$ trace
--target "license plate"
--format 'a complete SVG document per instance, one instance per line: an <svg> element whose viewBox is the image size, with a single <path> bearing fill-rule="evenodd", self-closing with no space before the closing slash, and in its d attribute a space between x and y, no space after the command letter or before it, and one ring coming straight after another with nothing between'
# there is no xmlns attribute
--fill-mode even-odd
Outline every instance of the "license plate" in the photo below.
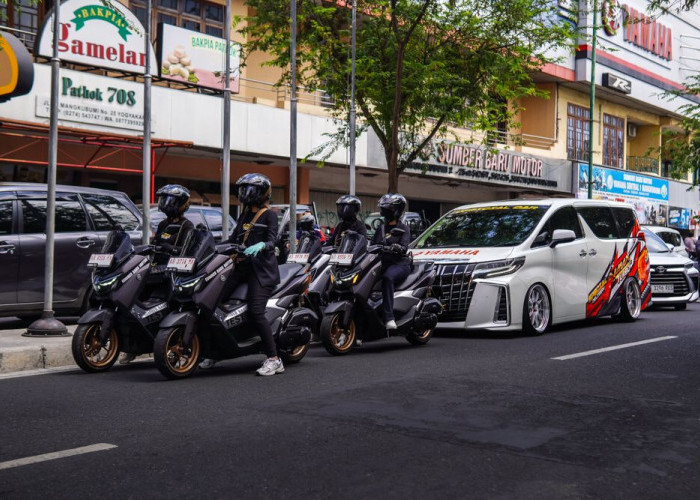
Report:
<svg viewBox="0 0 700 500"><path fill-rule="evenodd" d="M186 272L192 271L194 267L195 263L195 258L189 258L171 257L168 262L166 269L167 271Z"/></svg>
<svg viewBox="0 0 700 500"><path fill-rule="evenodd" d="M92 254L88 262L88 266L91 267L103 268L110 267L112 263L114 256L113 254Z"/></svg>
<svg viewBox="0 0 700 500"><path fill-rule="evenodd" d="M353 258L353 254L340 254L336 253L331 255L330 262L331 264L346 265L351 265Z"/></svg>
<svg viewBox="0 0 700 500"><path fill-rule="evenodd" d="M652 293L674 293L674 285L672 284L666 284L662 285L652 285Z"/></svg>
<svg viewBox="0 0 700 500"><path fill-rule="evenodd" d="M293 263L304 264L308 263L309 258L309 254L307 253L294 253L288 255L287 262Z"/></svg>

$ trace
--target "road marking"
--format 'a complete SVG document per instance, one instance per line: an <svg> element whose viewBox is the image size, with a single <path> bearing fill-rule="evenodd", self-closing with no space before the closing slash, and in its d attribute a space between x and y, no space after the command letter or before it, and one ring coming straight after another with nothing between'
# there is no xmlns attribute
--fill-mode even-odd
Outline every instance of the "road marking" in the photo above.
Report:
<svg viewBox="0 0 700 500"><path fill-rule="evenodd" d="M598 349L552 358L554 360L567 360L601 353L616 350L662 341L678 338L677 336L664 336L666 337L661 337L642 341L624 344Z"/></svg>
<svg viewBox="0 0 700 500"><path fill-rule="evenodd" d="M109 450L117 447L116 445L104 443L98 443L92 445L50 453L23 458L4 462L0 462L0 470L8 469L36 463L59 459L87 453Z"/></svg>

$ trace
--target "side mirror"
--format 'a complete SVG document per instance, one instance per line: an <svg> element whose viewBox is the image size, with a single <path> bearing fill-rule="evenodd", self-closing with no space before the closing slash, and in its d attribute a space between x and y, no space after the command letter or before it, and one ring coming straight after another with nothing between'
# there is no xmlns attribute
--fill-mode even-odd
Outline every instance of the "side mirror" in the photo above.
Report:
<svg viewBox="0 0 700 500"><path fill-rule="evenodd" d="M666 245L670 251L674 251L675 246L674 245L670 243L666 243Z"/></svg>
<svg viewBox="0 0 700 500"><path fill-rule="evenodd" d="M554 230L550 244L550 247L555 248L558 244L571 242L576 239L576 235L573 230L559 229Z"/></svg>
<svg viewBox="0 0 700 500"><path fill-rule="evenodd" d="M542 232L538 234L533 243L533 245L535 245L539 246L545 244L549 239L550 235L548 231L542 231Z"/></svg>

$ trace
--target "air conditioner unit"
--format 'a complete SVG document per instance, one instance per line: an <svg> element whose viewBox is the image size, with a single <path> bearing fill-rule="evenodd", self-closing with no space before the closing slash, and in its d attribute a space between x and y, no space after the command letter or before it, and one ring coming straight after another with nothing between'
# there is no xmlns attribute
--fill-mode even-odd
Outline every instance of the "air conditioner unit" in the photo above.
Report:
<svg viewBox="0 0 700 500"><path fill-rule="evenodd" d="M636 125L632 123L628 123L627 126L627 133L628 137L633 138L637 136L637 127Z"/></svg>

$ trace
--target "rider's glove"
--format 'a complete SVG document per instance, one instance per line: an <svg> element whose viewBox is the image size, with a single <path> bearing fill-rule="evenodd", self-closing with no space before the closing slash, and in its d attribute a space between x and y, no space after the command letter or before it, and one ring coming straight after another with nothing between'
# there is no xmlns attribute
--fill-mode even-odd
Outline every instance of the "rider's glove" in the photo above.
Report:
<svg viewBox="0 0 700 500"><path fill-rule="evenodd" d="M404 253L405 250L403 246L397 243L393 243L395 244L390 245L390 250L391 252L399 254Z"/></svg>
<svg viewBox="0 0 700 500"><path fill-rule="evenodd" d="M245 255L250 255L257 256L259 252L265 248L265 244L266 243L260 242L246 248L244 252Z"/></svg>

